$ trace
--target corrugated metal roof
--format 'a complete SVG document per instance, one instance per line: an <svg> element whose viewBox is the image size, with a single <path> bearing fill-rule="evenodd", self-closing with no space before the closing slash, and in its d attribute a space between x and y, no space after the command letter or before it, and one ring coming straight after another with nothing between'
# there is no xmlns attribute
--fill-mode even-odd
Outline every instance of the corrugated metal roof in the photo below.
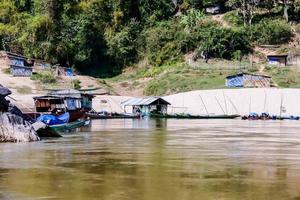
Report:
<svg viewBox="0 0 300 200"><path fill-rule="evenodd" d="M225 78L229 79L227 78L232 78L245 75L258 76L262 77L271 78L270 76L258 74L254 74L243 72L241 73L239 73L234 75L230 75Z"/></svg>
<svg viewBox="0 0 300 200"><path fill-rule="evenodd" d="M83 96L87 96L94 97L94 95L86 92L82 92L78 90L72 89L63 89L65 90L61 90L49 92L49 95L56 96L64 97L81 98Z"/></svg>
<svg viewBox="0 0 300 200"><path fill-rule="evenodd" d="M149 105L158 100L164 101L166 105L167 104L171 105L171 104L162 98L160 97L149 97L147 98L133 98L126 100L121 103L122 106L138 106Z"/></svg>

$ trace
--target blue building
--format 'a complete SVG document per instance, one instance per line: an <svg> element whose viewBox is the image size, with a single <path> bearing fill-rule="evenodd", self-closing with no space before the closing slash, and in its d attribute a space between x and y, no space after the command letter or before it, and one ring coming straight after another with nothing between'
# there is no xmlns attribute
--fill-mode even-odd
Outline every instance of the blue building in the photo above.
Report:
<svg viewBox="0 0 300 200"><path fill-rule="evenodd" d="M227 76L226 79L225 85L228 87L238 87L255 88L260 87L258 88L266 87L270 87L271 85L271 78L270 76L260 75L245 73L238 73L238 74Z"/></svg>
<svg viewBox="0 0 300 200"><path fill-rule="evenodd" d="M268 64L272 65L283 66L287 66L287 59L288 55L269 55L267 56Z"/></svg>

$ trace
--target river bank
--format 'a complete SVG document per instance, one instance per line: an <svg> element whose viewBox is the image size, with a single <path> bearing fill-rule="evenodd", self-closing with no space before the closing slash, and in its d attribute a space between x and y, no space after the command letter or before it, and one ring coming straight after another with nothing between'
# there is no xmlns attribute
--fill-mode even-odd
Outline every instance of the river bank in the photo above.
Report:
<svg viewBox="0 0 300 200"><path fill-rule="evenodd" d="M206 90L201 90L175 94L175 95L166 96L163 98L172 104L169 108L168 113L175 113L206 114L235 114L246 115L250 112L255 112L259 113L266 112L276 115L280 115L280 108L282 103L281 115L300 115L300 89L289 89L267 88L252 88L248 89L228 89ZM131 98L130 96L118 96L102 95L96 97L93 101L93 107L96 111L105 110L116 112L123 112L124 110L121 106L122 102ZM34 103L32 97L38 94L17 95L15 94L11 96L17 100L17 105L26 111L34 110Z"/></svg>

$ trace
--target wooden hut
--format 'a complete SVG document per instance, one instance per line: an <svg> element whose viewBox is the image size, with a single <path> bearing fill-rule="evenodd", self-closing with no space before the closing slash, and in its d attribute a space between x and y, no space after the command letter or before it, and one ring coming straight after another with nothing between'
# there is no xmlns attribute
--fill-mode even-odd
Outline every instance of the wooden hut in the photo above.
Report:
<svg viewBox="0 0 300 200"><path fill-rule="evenodd" d="M11 74L14 76L30 76L32 75L32 71L33 61L26 58L27 57L10 52L5 51L1 51L0 54L0 65L2 69L10 69Z"/></svg>
<svg viewBox="0 0 300 200"><path fill-rule="evenodd" d="M281 66L286 66L287 64L287 59L288 55L268 55L267 58L268 64L272 65Z"/></svg>
<svg viewBox="0 0 300 200"><path fill-rule="evenodd" d="M33 71L35 72L39 72L47 70L50 70L51 68L51 64L43 60L35 59L34 58L33 67Z"/></svg>
<svg viewBox="0 0 300 200"><path fill-rule="evenodd" d="M15 65L11 65L10 70L11 74L15 77L28 77L32 76L33 69L32 68L32 67L21 66Z"/></svg>
<svg viewBox="0 0 300 200"><path fill-rule="evenodd" d="M131 107L132 109L132 113L135 114L142 114L147 116L148 115L151 113L166 114L167 114L167 110L169 105L172 105L161 97L149 97L147 98L133 98L125 101L121 103L126 113L126 109L127 107Z"/></svg>
<svg viewBox="0 0 300 200"><path fill-rule="evenodd" d="M271 85L271 77L269 76L253 74L245 73L238 73L238 74L227 76L226 79L225 85L228 87L238 87L253 88L257 88L270 87Z"/></svg>

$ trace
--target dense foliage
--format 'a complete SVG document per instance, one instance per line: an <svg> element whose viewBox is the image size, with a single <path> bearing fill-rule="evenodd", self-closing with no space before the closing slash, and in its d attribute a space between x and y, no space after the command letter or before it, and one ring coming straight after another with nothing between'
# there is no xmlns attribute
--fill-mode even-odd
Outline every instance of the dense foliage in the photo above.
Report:
<svg viewBox="0 0 300 200"><path fill-rule="evenodd" d="M0 0L0 49L21 53L30 57L44 59L53 63L58 63L76 68L80 71L91 72L97 72L103 76L117 74L122 68L136 63L140 60L147 60L152 66L158 66L180 60L185 53L196 52L208 58L219 58L232 59L241 54L247 54L251 49L251 45L255 43L265 43L272 44L286 42L291 35L290 27L285 20L299 20L300 0L281 1L273 0L151 0L26 0ZM212 21L204 12L204 7L219 4L224 10L234 10L235 15L228 16L228 20L235 20L234 24L239 27L228 28ZM269 19L255 20L260 16L264 16L265 12L274 14L281 19Z"/></svg>

